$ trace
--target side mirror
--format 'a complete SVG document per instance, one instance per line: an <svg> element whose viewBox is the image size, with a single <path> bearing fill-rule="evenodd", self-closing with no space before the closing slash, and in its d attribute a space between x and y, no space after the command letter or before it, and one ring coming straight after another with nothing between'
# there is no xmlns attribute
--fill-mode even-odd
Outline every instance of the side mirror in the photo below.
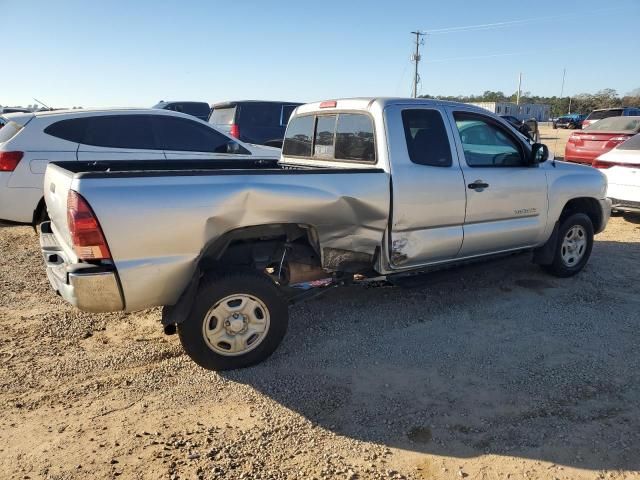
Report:
<svg viewBox="0 0 640 480"><path fill-rule="evenodd" d="M226 145L226 153L232 154L236 154L241 152L241 148L240 144L232 140L230 140Z"/></svg>
<svg viewBox="0 0 640 480"><path fill-rule="evenodd" d="M530 159L530 165L536 165L545 162L549 157L549 152L548 148L545 144L537 143L533 143L532 147Z"/></svg>

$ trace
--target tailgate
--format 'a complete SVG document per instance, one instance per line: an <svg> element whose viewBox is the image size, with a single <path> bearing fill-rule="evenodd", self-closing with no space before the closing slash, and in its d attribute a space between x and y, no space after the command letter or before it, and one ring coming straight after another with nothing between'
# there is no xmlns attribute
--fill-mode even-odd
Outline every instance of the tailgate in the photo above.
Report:
<svg viewBox="0 0 640 480"><path fill-rule="evenodd" d="M50 162L47 167L44 180L44 195L47 211L51 221L53 232L61 243L68 247L71 245L71 238L67 223L67 197L73 181L74 173Z"/></svg>

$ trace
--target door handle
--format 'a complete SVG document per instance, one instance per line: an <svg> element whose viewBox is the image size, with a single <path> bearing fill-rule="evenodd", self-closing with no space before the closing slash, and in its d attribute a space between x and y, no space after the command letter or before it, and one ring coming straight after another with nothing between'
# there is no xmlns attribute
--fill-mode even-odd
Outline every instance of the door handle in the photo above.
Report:
<svg viewBox="0 0 640 480"><path fill-rule="evenodd" d="M481 191L484 189L489 187L489 184L484 182L481 180L477 180L472 183L468 184L468 188L476 190Z"/></svg>

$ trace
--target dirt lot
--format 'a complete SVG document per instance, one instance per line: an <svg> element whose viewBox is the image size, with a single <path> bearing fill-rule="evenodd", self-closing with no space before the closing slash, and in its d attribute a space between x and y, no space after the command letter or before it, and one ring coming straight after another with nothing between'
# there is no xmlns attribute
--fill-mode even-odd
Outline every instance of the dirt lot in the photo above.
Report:
<svg viewBox="0 0 640 480"><path fill-rule="evenodd" d="M549 478L554 479L640 478L640 217L615 217L597 240L590 263L582 274L570 279L549 278L524 255L444 273L413 289L351 287L291 308L290 332L273 358L254 368L222 374L203 371L183 355L177 338L162 335L159 309L132 314L92 315L74 310L50 292L43 270L35 234L28 227L0 226L0 388L0 478L149 478L226 478L230 479L377 478L445 479Z"/></svg>

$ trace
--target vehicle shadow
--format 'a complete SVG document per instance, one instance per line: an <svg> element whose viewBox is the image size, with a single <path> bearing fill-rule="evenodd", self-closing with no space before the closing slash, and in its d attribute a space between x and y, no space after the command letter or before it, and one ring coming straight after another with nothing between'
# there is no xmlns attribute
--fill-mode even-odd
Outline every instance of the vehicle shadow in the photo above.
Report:
<svg viewBox="0 0 640 480"><path fill-rule="evenodd" d="M321 427L351 438L429 454L468 458L488 453L541 460L587 469L640 469L640 352L638 348L640 286L628 269L628 264L640 265L640 243L597 242L592 259L583 274L564 280L546 275L524 255L440 273L430 278L427 284L413 289L349 287L292 307L289 333L280 349L269 360L253 368L222 373L227 379L249 385Z"/></svg>

